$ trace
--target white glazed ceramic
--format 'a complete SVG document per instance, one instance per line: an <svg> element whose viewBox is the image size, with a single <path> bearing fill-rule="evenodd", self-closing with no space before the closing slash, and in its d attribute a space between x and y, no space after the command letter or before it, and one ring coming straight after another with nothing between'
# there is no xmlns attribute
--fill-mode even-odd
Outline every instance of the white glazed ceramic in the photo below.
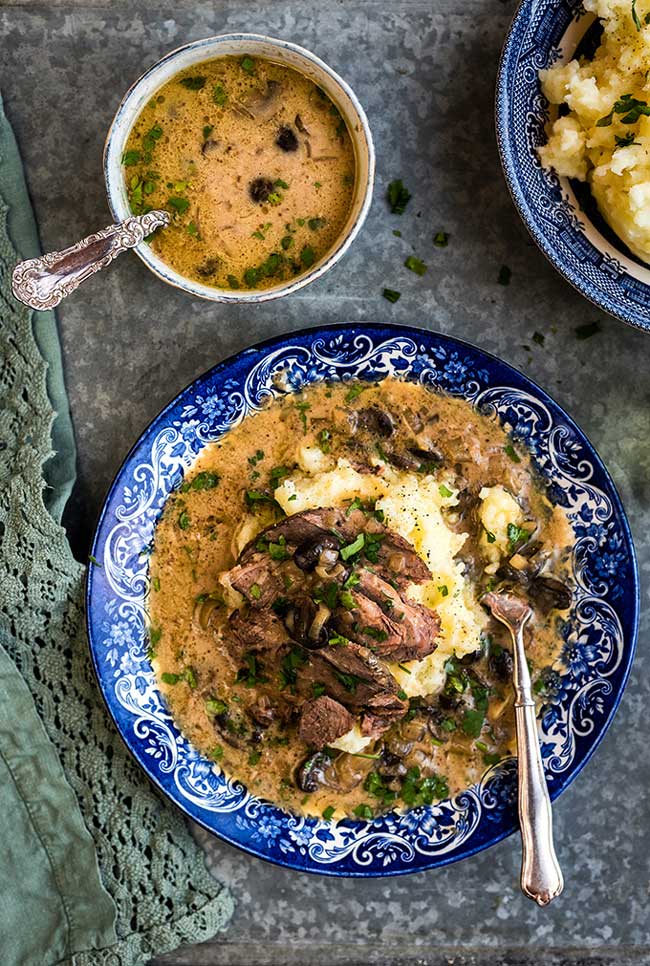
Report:
<svg viewBox="0 0 650 966"><path fill-rule="evenodd" d="M356 162L355 188L350 215L336 245L306 273L294 279L263 290L224 290L202 284L180 275L156 255L148 244L142 243L135 248L136 253L159 278L193 295L214 301L248 303L265 301L292 293L323 275L343 256L359 232L369 210L374 182L375 156L371 133L365 113L351 88L325 63L309 51L292 43L259 35L242 33L221 35L196 41L172 51L146 71L132 86L123 99L110 126L104 149L104 173L109 203L114 220L119 223L131 215L121 160L130 131L140 112L156 92L175 75L191 66L223 56L249 56L269 59L297 69L324 90L337 107L345 120L353 142Z"/></svg>

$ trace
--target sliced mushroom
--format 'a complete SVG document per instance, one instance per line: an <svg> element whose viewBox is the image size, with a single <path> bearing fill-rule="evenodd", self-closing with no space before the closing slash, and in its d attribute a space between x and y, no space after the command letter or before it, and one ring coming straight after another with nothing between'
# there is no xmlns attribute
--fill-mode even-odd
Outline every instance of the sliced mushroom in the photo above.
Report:
<svg viewBox="0 0 650 966"><path fill-rule="evenodd" d="M220 266L220 261L217 257L208 258L208 259L196 267L197 274L203 278L210 278L217 272Z"/></svg>
<svg viewBox="0 0 650 966"><path fill-rule="evenodd" d="M203 143L201 150L202 155L206 157L221 151L223 147L223 143L212 138L208 138Z"/></svg>
<svg viewBox="0 0 650 966"><path fill-rule="evenodd" d="M299 145L297 137L295 133L291 127L287 125L282 125L279 130L276 138L275 143L283 152L293 152L297 151Z"/></svg>
<svg viewBox="0 0 650 966"><path fill-rule="evenodd" d="M304 572L311 572L321 561L321 557L326 550L330 553L339 551L340 541L332 534L323 533L312 540L306 541L299 546L294 553L293 559L297 566ZM336 555L332 560L336 563Z"/></svg>
<svg viewBox="0 0 650 966"><path fill-rule="evenodd" d="M357 429L363 429L372 434L385 438L389 438L394 432L394 420L391 414L381 409L377 406L372 406L358 410L357 415Z"/></svg>
<svg viewBox="0 0 650 966"><path fill-rule="evenodd" d="M263 91L254 91L243 101L236 102L235 109L255 120L267 120L275 114L280 106L280 95L282 87L279 81L269 80Z"/></svg>
<svg viewBox="0 0 650 966"><path fill-rule="evenodd" d="M300 114L296 114L294 122L298 130L302 133L308 135L309 131L305 125Z"/></svg>
<svg viewBox="0 0 650 966"><path fill-rule="evenodd" d="M264 177L259 177L250 182L249 189L250 196L253 201L260 204L266 201L274 188L273 182L269 179Z"/></svg>

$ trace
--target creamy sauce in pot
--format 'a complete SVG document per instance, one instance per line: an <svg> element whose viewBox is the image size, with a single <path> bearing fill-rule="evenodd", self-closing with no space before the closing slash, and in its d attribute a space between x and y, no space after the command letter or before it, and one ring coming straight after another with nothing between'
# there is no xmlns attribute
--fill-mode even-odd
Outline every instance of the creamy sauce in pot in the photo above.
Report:
<svg viewBox="0 0 650 966"><path fill-rule="evenodd" d="M283 516L271 499L278 485L295 473L306 452L320 451L332 469L340 457L363 470L366 479L379 479L415 451L418 478L444 479L458 494L457 502L442 509L449 528L467 535L458 556L464 563L464 578L474 599L503 579L516 579L535 607L535 616L527 628L527 647L535 689L541 701L551 689L560 664L563 623L567 615L561 584L570 584L569 559L574 537L563 509L552 506L525 450L514 444L495 419L479 414L465 401L390 377L379 384L320 384L278 399L228 432L219 442L206 447L179 490L170 496L157 526L151 564L150 622L155 671L176 722L197 748L258 795L299 813L367 818L387 808L404 809L454 794L469 786L502 757L515 753L510 644L506 631L485 612L480 636L465 644L464 657L447 660L445 685L435 694L410 699L409 712L358 754L328 749L313 772L318 779L311 792L297 786L295 777L314 750L299 738L296 718L259 720L259 708L270 706L279 686L275 668L242 664L227 645L232 599L222 581L248 539ZM522 523L502 560L497 563L480 517L480 491L497 485L516 498ZM389 413L393 428L387 439L367 413Z"/></svg>
<svg viewBox="0 0 650 966"><path fill-rule="evenodd" d="M325 93L300 72L269 60L226 57L203 63L182 72L162 87L138 117L130 134L122 160L132 210L138 215L157 207L168 210L173 224L155 233L150 242L156 254L184 277L223 289L263 289L303 274L335 245L348 219L355 179L355 159L351 138L340 112Z"/></svg>

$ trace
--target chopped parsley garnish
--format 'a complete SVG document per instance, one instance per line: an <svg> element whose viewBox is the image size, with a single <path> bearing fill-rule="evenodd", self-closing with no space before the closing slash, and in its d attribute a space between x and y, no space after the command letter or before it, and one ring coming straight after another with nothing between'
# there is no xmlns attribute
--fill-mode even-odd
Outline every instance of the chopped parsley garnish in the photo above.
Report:
<svg viewBox="0 0 650 966"><path fill-rule="evenodd" d="M220 475L209 471L202 471L190 480L183 483L180 488L180 492L199 491L216 488L220 481Z"/></svg>
<svg viewBox="0 0 650 966"><path fill-rule="evenodd" d="M408 256L404 263L405 267L420 276L423 276L427 270L426 264L422 261L414 256Z"/></svg>
<svg viewBox="0 0 650 966"><path fill-rule="evenodd" d="M167 201L167 205L171 207L180 215L184 214L188 209L191 203L185 198L174 196L170 196Z"/></svg>
<svg viewBox="0 0 650 966"><path fill-rule="evenodd" d="M195 689L197 686L197 680L196 673L192 667L190 666L185 668L183 675L184 680L187 682L190 688Z"/></svg>
<svg viewBox="0 0 650 966"><path fill-rule="evenodd" d="M245 502L250 507L255 507L256 504L266 502L275 503L274 498L269 494L259 490L254 489L250 489L245 492Z"/></svg>
<svg viewBox="0 0 650 966"><path fill-rule="evenodd" d="M442 776L433 776L422 779L419 766L412 766L407 772L400 793L402 799L410 808L425 805L431 805L435 800L446 798L449 794L448 784L446 778Z"/></svg>
<svg viewBox="0 0 650 966"><path fill-rule="evenodd" d="M397 692L397 696L400 700L404 701L408 699L408 696L404 690L400 689Z"/></svg>
<svg viewBox="0 0 650 966"><path fill-rule="evenodd" d="M397 179L390 183L387 190L387 198L391 209L391 213L401 215L404 213L407 205L411 198L411 194L403 184L402 179Z"/></svg>
<svg viewBox="0 0 650 966"><path fill-rule="evenodd" d="M439 484L439 490L440 496L444 498L448 498L453 496L453 491L443 484Z"/></svg>
<svg viewBox="0 0 650 966"><path fill-rule="evenodd" d="M303 430L306 434L308 428L307 417L306 413L311 407L309 403L305 402L300 402L295 404L296 408L300 414L300 418L303 426Z"/></svg>
<svg viewBox="0 0 650 966"><path fill-rule="evenodd" d="M448 732L452 732L456 730L456 724L452 718L444 718L441 722L441 727L444 731Z"/></svg>
<svg viewBox="0 0 650 966"><path fill-rule="evenodd" d="M368 636L379 642L383 642L387 639L389 635L385 630L376 628L371 626L364 626L363 631L364 635Z"/></svg>
<svg viewBox="0 0 650 966"><path fill-rule="evenodd" d="M315 255L314 251L312 247L308 245L303 247L300 254L300 259L303 265L308 268L314 264L315 260Z"/></svg>
<svg viewBox="0 0 650 966"><path fill-rule="evenodd" d="M346 394L345 398L345 402L351 402L358 398L361 393L368 387L361 384L352 385Z"/></svg>
<svg viewBox="0 0 650 966"><path fill-rule="evenodd" d="M364 552L365 557L372 563L378 563L378 554L385 536L385 534L365 533Z"/></svg>
<svg viewBox="0 0 650 966"><path fill-rule="evenodd" d="M189 235L193 237L198 237L198 229L195 223L192 220L187 226L186 230Z"/></svg>
<svg viewBox="0 0 650 966"><path fill-rule="evenodd" d="M592 337L600 331L600 325L598 321L593 321L595 322L588 323L575 327L574 331L577 339L582 340Z"/></svg>
<svg viewBox="0 0 650 966"><path fill-rule="evenodd" d="M222 715L228 711L228 704L220 698L211 698L205 701L205 710L209 715L214 716Z"/></svg>
<svg viewBox="0 0 650 966"><path fill-rule="evenodd" d="M614 114L623 115L620 120L622 124L630 125L636 123L642 115L650 115L650 107L647 102L635 98L630 94L626 94L616 101L609 114L601 118L596 122L596 126L602 127L611 125Z"/></svg>
<svg viewBox="0 0 650 966"><path fill-rule="evenodd" d="M635 136L634 132L630 132L623 136L615 135L615 143L616 147L624 147L639 143L634 140Z"/></svg>
<svg viewBox="0 0 650 966"><path fill-rule="evenodd" d="M315 603L324 603L330 611L336 608L338 591L339 589L337 584L333 581L325 585L319 587L314 591L313 599Z"/></svg>
<svg viewBox="0 0 650 966"><path fill-rule="evenodd" d="M439 585L437 588L439 592L443 598L447 597L449 592L448 589L447 585Z"/></svg>
<svg viewBox="0 0 650 966"><path fill-rule="evenodd" d="M338 601L342 607L348 610L351 610L355 608L355 601L350 591L345 589L338 592Z"/></svg>
<svg viewBox="0 0 650 966"><path fill-rule="evenodd" d="M89 562L93 564L98 567L102 568L103 565L91 554L88 557Z"/></svg>
<svg viewBox="0 0 650 966"><path fill-rule="evenodd" d="M366 803L361 803L354 808L354 815L359 818L370 821L374 818L374 813L371 807Z"/></svg>
<svg viewBox="0 0 650 966"><path fill-rule="evenodd" d="M393 304L397 302L401 296L401 292L387 288L384 288L382 292L383 297Z"/></svg>
<svg viewBox="0 0 650 966"><path fill-rule="evenodd" d="M378 772L372 771L367 775L363 785L364 790L380 801L382 805L389 805L396 799L396 792L388 788L381 776Z"/></svg>
<svg viewBox="0 0 650 966"><path fill-rule="evenodd" d="M507 527L508 545L507 550L508 554L514 554L515 550L526 542L530 536L530 532L513 523L509 523Z"/></svg>
<svg viewBox="0 0 650 966"><path fill-rule="evenodd" d="M331 820L335 812L335 806L329 805L323 810L322 815L323 819L327 821Z"/></svg>
<svg viewBox="0 0 650 966"><path fill-rule="evenodd" d="M357 536L353 542L341 548L340 553L342 560L347 561L351 557L357 554L364 548L365 542L365 534L361 531Z"/></svg>
<svg viewBox="0 0 650 966"><path fill-rule="evenodd" d="M280 596L275 599L271 606L274 612L279 616L283 616L287 613L289 605L289 601L287 597Z"/></svg>
<svg viewBox="0 0 650 966"><path fill-rule="evenodd" d="M240 289L240 283L238 279L233 275L227 275L227 279L230 289Z"/></svg>
<svg viewBox="0 0 650 966"><path fill-rule="evenodd" d="M178 518L178 525L181 530L185 530L189 528L190 524L190 519L187 510L183 509L180 514Z"/></svg>
<svg viewBox="0 0 650 966"><path fill-rule="evenodd" d="M487 753L483 755L483 761L486 766L493 766L497 764L501 761L501 755L498 753Z"/></svg>
<svg viewBox="0 0 650 966"><path fill-rule="evenodd" d="M141 158L141 152L137 150L131 150L124 152L122 158L122 164L125 166L132 166L136 165L140 162Z"/></svg>
<svg viewBox="0 0 650 966"><path fill-rule="evenodd" d="M515 463L520 463L521 459L514 448L513 444L509 444L504 447L505 454Z"/></svg>
<svg viewBox="0 0 650 966"><path fill-rule="evenodd" d="M481 734L484 720L484 714L481 710L466 709L461 724L462 731L469 737L476 738Z"/></svg>
<svg viewBox="0 0 650 966"><path fill-rule="evenodd" d="M258 600L261 598L261 589L258 583L253 583L250 588L249 594L253 599Z"/></svg>
<svg viewBox="0 0 650 966"><path fill-rule="evenodd" d="M319 446L321 450L324 454L328 454L330 451L330 445L331 435L330 431L324 428L318 434L317 439Z"/></svg>
<svg viewBox="0 0 650 966"><path fill-rule="evenodd" d="M288 502L294 501L297 499L297 495L298 494L294 493L288 497Z"/></svg>
<svg viewBox="0 0 650 966"><path fill-rule="evenodd" d="M505 286L509 285L511 280L512 272L510 268L506 265L502 265L499 271L497 279L498 284Z"/></svg>
<svg viewBox="0 0 650 966"><path fill-rule="evenodd" d="M187 89L193 91L201 90L204 86L206 81L206 76L195 76L193 77L189 77L181 78L180 83L183 86Z"/></svg>
<svg viewBox="0 0 650 966"><path fill-rule="evenodd" d="M496 536L493 532L489 530L482 524L481 524L485 533L487 542L491 544L496 541Z"/></svg>
<svg viewBox="0 0 650 966"><path fill-rule="evenodd" d="M317 231L323 228L326 223L326 219L321 217L315 217L307 220L307 224L308 228L312 231Z"/></svg>
<svg viewBox="0 0 650 966"><path fill-rule="evenodd" d="M433 242L434 246L442 248L447 247L449 238L448 232L440 231L435 234L433 238Z"/></svg>
<svg viewBox="0 0 650 966"><path fill-rule="evenodd" d="M253 653L249 653L245 656L246 666L239 669L236 676L236 682L244 684L247 688L251 688L255 686L259 683L266 683L269 679L262 672L262 667L258 662L256 657Z"/></svg>
<svg viewBox="0 0 650 966"><path fill-rule="evenodd" d="M165 684L169 685L173 685L177 684L180 679L181 681L181 675L173 673L167 672L163 672L161 675L161 679Z"/></svg>
<svg viewBox="0 0 650 966"><path fill-rule="evenodd" d="M281 245L282 249L286 251L292 246L294 241L291 235L285 235L281 240Z"/></svg>
<svg viewBox="0 0 650 966"><path fill-rule="evenodd" d="M282 202L283 196L278 192L272 192L267 197L266 201L273 206L277 206Z"/></svg>
<svg viewBox="0 0 650 966"><path fill-rule="evenodd" d="M212 133L214 129L214 125L205 125L203 128L203 138L205 139L209 138L210 134Z"/></svg>
<svg viewBox="0 0 650 966"><path fill-rule="evenodd" d="M353 572L346 580L343 585L344 589L348 589L357 586L360 582L360 578L357 574Z"/></svg>
<svg viewBox="0 0 650 966"><path fill-rule="evenodd" d="M335 633L329 637L328 642L328 646L346 646L350 643L349 639L339 634Z"/></svg>
<svg viewBox="0 0 650 966"><path fill-rule="evenodd" d="M255 466L259 462L264 459L264 451L258 449L254 455L248 458L248 462L251 466Z"/></svg>
<svg viewBox="0 0 650 966"><path fill-rule="evenodd" d="M291 471L289 468L283 465L277 465L270 470L270 478L271 486L274 488L278 486L280 481L285 477L290 475Z"/></svg>
<svg viewBox="0 0 650 966"><path fill-rule="evenodd" d="M217 83L213 88L213 100L217 105L221 106L225 105L228 99L228 95L225 89L222 84Z"/></svg>
<svg viewBox="0 0 650 966"><path fill-rule="evenodd" d="M240 63L241 69L249 75L253 75L255 72L255 62L250 56L246 56L242 58Z"/></svg>
<svg viewBox="0 0 650 966"><path fill-rule="evenodd" d="M291 553L286 549L286 541L284 537L280 536L277 543L269 542L268 547L268 552L272 560L279 561L283 561L288 559L291 557Z"/></svg>
<svg viewBox="0 0 650 966"><path fill-rule="evenodd" d="M162 634L162 628L157 628L151 627L149 630L149 637L151 646L155 648L159 642L161 638Z"/></svg>
<svg viewBox="0 0 650 966"><path fill-rule="evenodd" d="M306 663L308 659L301 649L296 646L284 657L281 663L280 677L280 685L282 689L287 688L293 689L296 681L298 669Z"/></svg>
<svg viewBox="0 0 650 966"><path fill-rule="evenodd" d="M346 673L335 669L334 674L347 692L355 694L358 685L362 679L351 673Z"/></svg>
<svg viewBox="0 0 650 966"><path fill-rule="evenodd" d="M319 682L312 682L312 689L313 697L316 698L322 696L326 693L326 689L325 685Z"/></svg>
<svg viewBox="0 0 650 966"><path fill-rule="evenodd" d="M153 578L152 583L152 587L155 592L159 592L160 590L160 585L161 587L159 576L158 578L157 576Z"/></svg>
<svg viewBox="0 0 650 966"><path fill-rule="evenodd" d="M224 750L223 752L223 748L220 744L216 744L212 749L210 753L210 757L215 760L220 760L223 756Z"/></svg>
<svg viewBox="0 0 650 966"><path fill-rule="evenodd" d="M261 752L256 750L250 753L248 759L248 764L252 766L256 765L260 760L262 756Z"/></svg>
<svg viewBox="0 0 650 966"><path fill-rule="evenodd" d="M637 31L639 31L642 29L642 25L636 10L636 0L632 0L631 11L633 21Z"/></svg>

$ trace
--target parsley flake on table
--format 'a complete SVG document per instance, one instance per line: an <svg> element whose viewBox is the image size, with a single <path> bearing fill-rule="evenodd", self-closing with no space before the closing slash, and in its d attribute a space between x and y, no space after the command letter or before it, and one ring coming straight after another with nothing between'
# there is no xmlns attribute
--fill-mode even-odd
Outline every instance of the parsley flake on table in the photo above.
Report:
<svg viewBox="0 0 650 966"><path fill-rule="evenodd" d="M391 213L402 215L405 210L407 205L411 198L411 194L403 184L402 179L397 179L390 183L387 190L387 197L391 209Z"/></svg>
<svg viewBox="0 0 650 966"><path fill-rule="evenodd" d="M497 280L500 285L506 286L510 284L512 273L511 269L507 265L502 265L499 271Z"/></svg>
<svg viewBox="0 0 650 966"><path fill-rule="evenodd" d="M418 275L423 276L427 270L427 265L422 261L414 256L408 256L404 263L405 267L412 271Z"/></svg>
<svg viewBox="0 0 650 966"><path fill-rule="evenodd" d="M442 248L447 247L449 238L449 234L444 231L440 231L435 234L433 238L433 242L434 246Z"/></svg>
<svg viewBox="0 0 650 966"><path fill-rule="evenodd" d="M396 303L401 297L401 293L398 291L386 288L384 288L382 292L383 297L392 303Z"/></svg>

